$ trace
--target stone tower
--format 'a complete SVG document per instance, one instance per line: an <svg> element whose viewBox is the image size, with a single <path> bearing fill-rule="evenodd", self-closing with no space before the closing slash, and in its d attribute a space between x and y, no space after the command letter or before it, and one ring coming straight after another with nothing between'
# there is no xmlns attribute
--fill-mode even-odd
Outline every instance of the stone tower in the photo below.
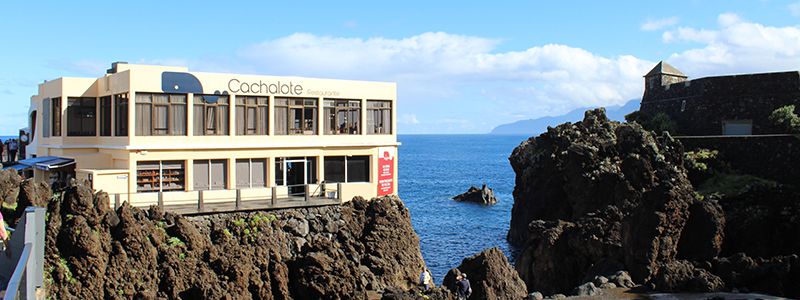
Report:
<svg viewBox="0 0 800 300"><path fill-rule="evenodd" d="M648 94L651 94L660 90L663 90L665 86L675 83L686 81L687 76L677 69L662 60L657 65L644 76L645 80L645 91L643 100L648 98Z"/></svg>

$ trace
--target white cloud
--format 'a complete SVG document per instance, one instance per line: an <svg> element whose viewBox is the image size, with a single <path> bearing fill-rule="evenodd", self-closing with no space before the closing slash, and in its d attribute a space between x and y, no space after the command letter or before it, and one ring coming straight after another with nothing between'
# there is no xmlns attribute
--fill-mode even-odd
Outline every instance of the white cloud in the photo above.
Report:
<svg viewBox="0 0 800 300"><path fill-rule="evenodd" d="M417 118L416 114L402 114L400 117L400 119L398 121L404 124L419 124L420 122Z"/></svg>
<svg viewBox="0 0 800 300"><path fill-rule="evenodd" d="M735 14L721 14L718 18L718 29L681 28L663 33L665 42L695 42L703 45L673 54L669 57L669 61L675 66L693 77L734 73L784 71L800 69L800 27L796 26L774 27L748 21Z"/></svg>
<svg viewBox="0 0 800 300"><path fill-rule="evenodd" d="M800 2L796 2L788 5L788 8L791 15L796 17L800 17Z"/></svg>
<svg viewBox="0 0 800 300"><path fill-rule="evenodd" d="M562 114L579 107L623 104L631 98L640 97L643 85L641 77L654 63L630 56L604 57L579 48L556 44L537 46L520 51L496 52L496 47L501 41L494 39L437 32L430 32L399 39L377 38L362 39L333 37L299 33L249 46L239 51L237 59L245 71L255 73L393 81L398 83L401 112L428 120L463 120L478 117L494 125L512 121L506 117L508 109L532 117ZM480 124L470 122L471 131L487 131L491 128L477 128ZM420 130L436 130L420 125Z"/></svg>
<svg viewBox="0 0 800 300"><path fill-rule="evenodd" d="M650 19L648 18L645 22L641 24L640 29L644 31L654 31L663 29L667 27L675 25L679 22L679 17L671 17L659 19Z"/></svg>

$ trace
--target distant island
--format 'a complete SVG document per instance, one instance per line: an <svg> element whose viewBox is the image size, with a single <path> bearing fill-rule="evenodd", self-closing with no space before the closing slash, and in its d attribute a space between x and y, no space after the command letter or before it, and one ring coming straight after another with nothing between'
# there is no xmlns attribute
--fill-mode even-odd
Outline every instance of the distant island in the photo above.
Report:
<svg viewBox="0 0 800 300"><path fill-rule="evenodd" d="M597 108L595 107L585 107L570 111L566 114L559 116L550 116L533 119L522 120L506 124L499 125L491 130L490 134L503 135L535 135L546 131L548 126L555 126L567 122L575 122L583 119L585 111ZM630 99L622 106L612 106L606 107L606 113L609 119L612 120L623 122L625 115L638 110L641 99Z"/></svg>

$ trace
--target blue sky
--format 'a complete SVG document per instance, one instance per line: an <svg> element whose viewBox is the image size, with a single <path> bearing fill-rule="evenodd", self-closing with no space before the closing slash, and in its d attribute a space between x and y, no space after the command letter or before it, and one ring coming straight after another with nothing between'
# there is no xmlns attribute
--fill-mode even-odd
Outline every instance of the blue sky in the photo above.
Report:
<svg viewBox="0 0 800 300"><path fill-rule="evenodd" d="M0 134L11 134L24 125L30 96L36 93L38 82L63 76L100 77L112 61L189 66L190 70L391 81L398 82L399 133L483 133L500 124L537 117L559 115L580 107L618 105L642 95L642 75L659 60L666 60L692 77L720 74L800 69L800 3L796 1L727 1L652 2L634 1L528 1L493 3L483 1L313 2L259 2L139 1L134 2L105 1L80 6L70 1L5 2L0 27L5 47L0 47L0 102L6 108L0 114Z"/></svg>

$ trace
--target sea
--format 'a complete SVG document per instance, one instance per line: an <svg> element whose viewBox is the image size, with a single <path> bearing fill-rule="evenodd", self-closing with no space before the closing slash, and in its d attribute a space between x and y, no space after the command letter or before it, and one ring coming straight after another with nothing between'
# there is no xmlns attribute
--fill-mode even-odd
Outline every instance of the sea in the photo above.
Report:
<svg viewBox="0 0 800 300"><path fill-rule="evenodd" d="M505 238L508 231L512 206L515 175L507 159L515 147L529 136L499 135L401 135L397 136L400 143L398 176L399 184L399 195L409 209L413 226L419 236L422 255L436 282L440 283L449 269L457 267L463 258L476 254L487 248L500 247L513 263L512 250ZM498 203L492 206L457 202L450 198L468 190L470 186L480 187L483 183L494 190Z"/></svg>

